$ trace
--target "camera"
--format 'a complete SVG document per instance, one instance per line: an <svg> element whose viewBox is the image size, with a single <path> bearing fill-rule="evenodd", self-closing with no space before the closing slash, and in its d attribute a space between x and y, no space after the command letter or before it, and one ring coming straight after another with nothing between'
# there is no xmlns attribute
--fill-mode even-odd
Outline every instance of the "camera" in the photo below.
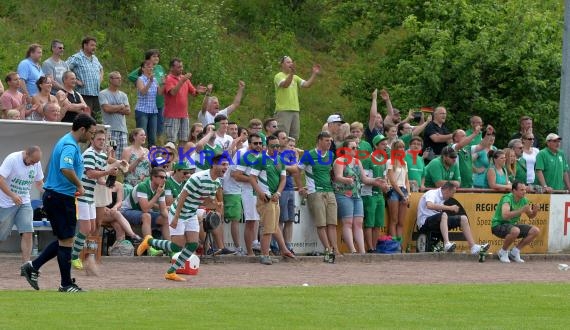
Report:
<svg viewBox="0 0 570 330"><path fill-rule="evenodd" d="M420 111L415 111L413 114L413 120L416 121L420 121L422 116L422 112Z"/></svg>
<svg viewBox="0 0 570 330"><path fill-rule="evenodd" d="M117 142L116 140L112 140L112 138L109 142L109 146L113 148L113 150L115 150L116 152L117 148Z"/></svg>

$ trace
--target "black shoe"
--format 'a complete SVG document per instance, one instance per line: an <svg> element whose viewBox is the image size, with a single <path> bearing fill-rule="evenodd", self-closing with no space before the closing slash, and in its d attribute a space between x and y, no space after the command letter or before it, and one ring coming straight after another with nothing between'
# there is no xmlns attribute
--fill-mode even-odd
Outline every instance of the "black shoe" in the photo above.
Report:
<svg viewBox="0 0 570 330"><path fill-rule="evenodd" d="M372 254L376 253L376 250L372 249L369 249L367 252L367 253Z"/></svg>
<svg viewBox="0 0 570 330"><path fill-rule="evenodd" d="M82 292L86 292L86 290L84 290L79 287L75 284L75 279L72 279L72 284L69 285L64 287L59 287L58 291L61 292L67 292L71 293Z"/></svg>
<svg viewBox="0 0 570 330"><path fill-rule="evenodd" d="M28 282L35 290L39 290L38 280L39 274L39 272L32 267L31 261L27 262L21 266L21 276L24 276Z"/></svg>

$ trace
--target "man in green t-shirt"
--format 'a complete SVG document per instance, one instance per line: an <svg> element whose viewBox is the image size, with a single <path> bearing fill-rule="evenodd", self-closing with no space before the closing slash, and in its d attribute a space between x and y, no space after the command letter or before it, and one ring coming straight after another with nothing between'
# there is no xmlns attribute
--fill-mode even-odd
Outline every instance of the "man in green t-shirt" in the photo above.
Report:
<svg viewBox="0 0 570 330"><path fill-rule="evenodd" d="M460 129L455 130L452 134L453 145L451 145L458 155L456 163L458 163L461 181L460 188L473 188L473 178L472 180L473 172L472 153L476 153L481 149L480 145L476 145L472 151L470 143L478 136L482 136L480 132L481 128L480 126L476 126L469 135L464 131Z"/></svg>
<svg viewBox="0 0 570 330"><path fill-rule="evenodd" d="M306 81L296 75L296 69L293 60L288 56L284 56L280 59L281 71L274 76L276 111L275 118L279 124L279 129L284 130L288 135L298 140L300 131L300 124L299 113L300 109L298 95L298 90L300 87L307 88L311 86L320 72L320 65L316 64L313 67L311 77Z"/></svg>
<svg viewBox="0 0 570 330"><path fill-rule="evenodd" d="M425 186L429 188L437 188L443 186L447 181L451 181L456 187L460 187L461 180L459 166L456 162L457 154L455 150L450 146L446 146L441 150L441 155L430 162L426 167Z"/></svg>
<svg viewBox="0 0 570 330"><path fill-rule="evenodd" d="M564 152L560 150L561 137L554 133L549 133L546 139L547 147L539 151L536 158L535 170L536 176L536 183L542 186L545 192L549 193L553 190L566 190L570 189L570 178L569 173L570 169L565 156Z"/></svg>
<svg viewBox="0 0 570 330"><path fill-rule="evenodd" d="M529 200L525 198L526 190L526 184L515 180L512 185L512 192L502 196L496 208L492 221L491 227L493 235L504 239L503 245L498 254L500 261L504 263L510 263L509 258L519 263L525 262L520 257L520 250L525 246L529 244L540 234L539 227L518 223L522 214L526 214L531 219L537 215L538 209L535 205L529 204ZM524 238L512 250L508 252L508 248L518 238Z"/></svg>

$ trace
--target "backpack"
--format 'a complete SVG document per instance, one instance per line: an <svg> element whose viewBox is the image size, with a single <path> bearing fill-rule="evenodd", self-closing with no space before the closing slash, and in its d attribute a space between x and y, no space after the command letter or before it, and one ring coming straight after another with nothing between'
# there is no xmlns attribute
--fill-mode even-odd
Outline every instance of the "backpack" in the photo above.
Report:
<svg viewBox="0 0 570 330"><path fill-rule="evenodd" d="M116 241L113 245L109 250L109 255L112 256L134 256L134 247L130 241L128 240L124 240L120 241Z"/></svg>

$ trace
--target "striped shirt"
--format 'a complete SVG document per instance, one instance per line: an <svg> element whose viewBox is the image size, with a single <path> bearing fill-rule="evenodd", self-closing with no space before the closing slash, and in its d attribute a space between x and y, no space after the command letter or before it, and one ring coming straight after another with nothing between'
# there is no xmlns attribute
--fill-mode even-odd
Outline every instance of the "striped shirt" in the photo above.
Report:
<svg viewBox="0 0 570 330"><path fill-rule="evenodd" d="M83 83L83 86L77 86L76 89L80 94L90 96L98 96L100 89L100 73L102 72L103 68L98 59L94 54L89 57L86 56L82 49L79 52L69 57L66 62L69 66L70 70L76 74L77 79Z"/></svg>
<svg viewBox="0 0 570 330"><path fill-rule="evenodd" d="M178 203L183 202L183 206L179 217L181 221L187 221L196 214L197 210L206 198L211 198L216 196L216 192L221 186L221 182L220 178L213 180L210 174L210 170L205 170L194 173L187 181L182 190L185 191L189 194L182 202L179 195L169 209L169 213L174 217Z"/></svg>
<svg viewBox="0 0 570 330"><path fill-rule="evenodd" d="M158 89L158 85L154 78L146 94L143 95L140 91L137 90L137 102L135 110L143 113L152 114L158 113L158 109L156 104L156 100ZM142 80L144 86L147 86L149 78L144 75L142 75L137 79Z"/></svg>
<svg viewBox="0 0 570 330"><path fill-rule="evenodd" d="M91 147L90 147L83 152L84 167L84 171L81 179L83 187L85 190L85 194L79 197L78 196L78 201L91 204L94 203L94 195L95 185L97 184L97 180L88 178L86 173L90 170L94 170L101 171L105 170L107 163L107 156L105 152L101 151L100 153Z"/></svg>

